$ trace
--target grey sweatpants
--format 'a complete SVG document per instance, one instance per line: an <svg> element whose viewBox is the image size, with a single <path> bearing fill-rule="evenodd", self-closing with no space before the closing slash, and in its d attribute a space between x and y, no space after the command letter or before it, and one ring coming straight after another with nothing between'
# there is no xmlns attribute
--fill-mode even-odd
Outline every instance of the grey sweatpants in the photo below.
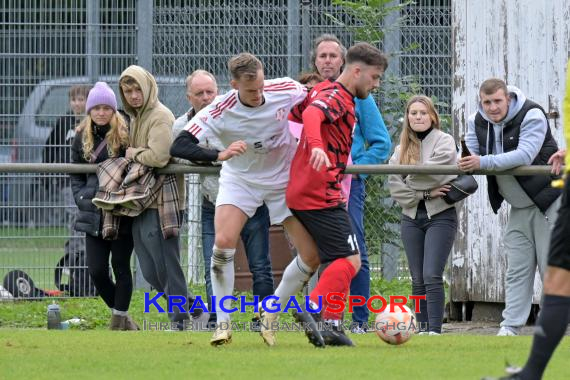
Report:
<svg viewBox="0 0 570 380"><path fill-rule="evenodd" d="M504 238L507 262L507 270L505 282L505 308L502 314L504 320L501 322L501 326L512 326L517 327L524 326L528 318L532 302L535 274L537 266L542 280L547 264L551 231L555 223L560 202L560 197L547 209L546 216L535 206L524 208L511 207L507 227Z"/></svg>
<svg viewBox="0 0 570 380"><path fill-rule="evenodd" d="M146 281L159 292L164 292L166 297L171 295L180 296L187 300L188 296L187 283L180 262L180 243L178 237L168 239L164 239L162 234L158 211L157 209L148 209L133 219L132 229L134 244L134 248L140 264L141 270ZM173 307L173 313L169 313L170 320L174 322L180 322L189 318L187 301L184 304L185 313L180 313L178 307Z"/></svg>

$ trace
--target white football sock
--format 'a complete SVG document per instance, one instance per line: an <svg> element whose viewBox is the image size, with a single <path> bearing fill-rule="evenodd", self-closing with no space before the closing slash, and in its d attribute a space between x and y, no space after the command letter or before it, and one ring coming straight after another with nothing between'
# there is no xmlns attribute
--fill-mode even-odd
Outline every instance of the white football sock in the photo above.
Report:
<svg viewBox="0 0 570 380"><path fill-rule="evenodd" d="M211 275L212 291L216 298L216 307L217 323L228 322L230 318L229 314L220 308L220 301L225 296L231 296L233 292L235 271L234 268L234 257L236 249L220 249L214 245L211 263ZM231 307L231 300L227 299L222 303L227 310Z"/></svg>
<svg viewBox="0 0 570 380"><path fill-rule="evenodd" d="M280 308L283 309L289 300L290 297L295 295L302 290L304 286L313 274L313 272L309 266L303 262L300 256L296 256L286 268L281 281L275 292L275 296L279 298L279 300L275 301L281 304Z"/></svg>

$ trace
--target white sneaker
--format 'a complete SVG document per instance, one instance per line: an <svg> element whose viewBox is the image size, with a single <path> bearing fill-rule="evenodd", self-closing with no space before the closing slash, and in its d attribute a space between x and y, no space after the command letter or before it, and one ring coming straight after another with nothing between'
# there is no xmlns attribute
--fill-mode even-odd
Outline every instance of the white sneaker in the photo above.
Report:
<svg viewBox="0 0 570 380"><path fill-rule="evenodd" d="M485 377L480 380L516 380L520 380L521 379L520 375L522 371L522 368L513 366L507 363L505 370L507 376L499 377L501 378L491 377Z"/></svg>
<svg viewBox="0 0 570 380"><path fill-rule="evenodd" d="M217 346L231 343L232 337L231 324L222 322L216 329L209 343L213 346Z"/></svg>
<svg viewBox="0 0 570 380"><path fill-rule="evenodd" d="M259 311L260 309L260 316L261 320L260 327L260 334L266 344L270 347L276 345L276 330L272 328L273 324L278 321L279 317L279 313L277 312L271 313L264 311L260 304Z"/></svg>
<svg viewBox="0 0 570 380"><path fill-rule="evenodd" d="M434 331L428 333L430 334L427 335L434 336L440 336L441 334L442 333L432 332Z"/></svg>
<svg viewBox="0 0 570 380"><path fill-rule="evenodd" d="M497 336L518 336L520 332L520 327L510 326L501 326L497 334Z"/></svg>
<svg viewBox="0 0 570 380"><path fill-rule="evenodd" d="M353 326L351 330L351 333L356 334L365 334L368 332L365 329L360 326Z"/></svg>
<svg viewBox="0 0 570 380"><path fill-rule="evenodd" d="M519 375L522 370L522 368L520 367L513 366L509 364L506 365L505 371L507 375Z"/></svg>

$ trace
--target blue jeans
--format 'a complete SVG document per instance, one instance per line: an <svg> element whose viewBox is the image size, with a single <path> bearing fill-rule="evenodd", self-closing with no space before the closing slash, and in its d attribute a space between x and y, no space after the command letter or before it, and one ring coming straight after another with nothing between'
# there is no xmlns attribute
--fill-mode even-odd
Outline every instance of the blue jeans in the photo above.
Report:
<svg viewBox="0 0 570 380"><path fill-rule="evenodd" d="M365 239L364 222L364 201L366 196L365 187L365 181L357 176L352 176L351 188L348 205L348 210L360 253L361 267L359 271L351 282L349 294L363 296L367 301L370 296L370 274L369 261ZM358 306L353 308L352 320L360 326L368 322L369 315L369 311L366 306Z"/></svg>
<svg viewBox="0 0 570 380"><path fill-rule="evenodd" d="M268 209L265 204L258 208L253 217L249 218L241 232L241 237L244 245L250 271L253 276L253 294L258 295L260 300L274 293L274 284L272 270L272 266L269 251L269 232L270 222ZM203 254L205 269L205 275L206 289L209 305L211 305L212 287L210 273L210 266L215 238L214 218L215 210L215 205L204 198L202 206L202 234ZM211 313L210 320L215 320L213 315Z"/></svg>

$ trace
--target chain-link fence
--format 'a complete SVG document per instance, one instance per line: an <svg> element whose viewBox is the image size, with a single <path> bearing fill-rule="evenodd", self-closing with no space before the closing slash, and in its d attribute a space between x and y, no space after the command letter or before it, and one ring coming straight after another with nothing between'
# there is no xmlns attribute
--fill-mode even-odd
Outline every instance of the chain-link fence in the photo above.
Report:
<svg viewBox="0 0 570 380"><path fill-rule="evenodd" d="M75 85L91 85L99 80L107 81L116 91L119 74L129 65L138 64L147 68L156 76L162 101L178 116L188 108L183 79L195 69L202 68L216 74L222 92L228 88L227 60L236 53L249 51L259 56L264 63L267 77L297 76L308 64L308 58L313 38L323 33L336 33L347 46L354 42L353 36L345 27L335 24L329 14L348 24L359 22L348 17L343 8L332 5L329 0L299 1L157 0L153 2L128 0L77 0L45 2L0 0L0 162L46 162L45 145L68 149L72 134L61 130L61 120L65 115L75 120L70 104L69 90ZM0 280L8 271L23 270L31 277L39 289L54 289L54 269L72 236L70 221L75 209L68 197L68 183L65 174L20 174L0 173ZM390 70L397 75L413 75L424 93L448 104L439 110L448 114L451 101L451 0L422 0L404 8L399 16L406 16L405 22L389 35L392 46L407 46L418 42L419 47L401 54L390 63ZM389 278L407 275L399 238L399 213L390 199L382 175L368 178L365 221L373 277L383 275ZM203 268L194 250L201 250L199 210L200 196L196 194L196 175L187 176L191 198L189 216L183 239L184 265L192 279L202 279ZM397 137L397 117L386 118L391 134Z"/></svg>

